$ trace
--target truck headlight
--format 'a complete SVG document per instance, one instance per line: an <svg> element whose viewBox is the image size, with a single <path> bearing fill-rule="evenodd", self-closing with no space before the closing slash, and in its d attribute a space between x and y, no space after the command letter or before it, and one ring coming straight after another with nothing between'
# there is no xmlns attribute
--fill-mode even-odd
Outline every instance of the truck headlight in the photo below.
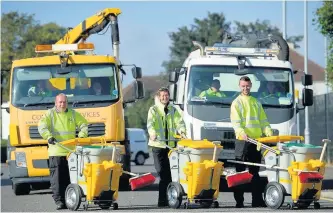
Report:
<svg viewBox="0 0 333 213"><path fill-rule="evenodd" d="M27 167L26 160L26 156L24 152L15 152L15 156L16 166L19 167Z"/></svg>

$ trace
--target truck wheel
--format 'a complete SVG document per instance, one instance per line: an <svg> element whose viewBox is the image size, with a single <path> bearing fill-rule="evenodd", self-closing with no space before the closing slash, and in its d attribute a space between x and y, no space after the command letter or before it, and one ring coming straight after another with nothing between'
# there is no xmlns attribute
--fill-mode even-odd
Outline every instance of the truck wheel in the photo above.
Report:
<svg viewBox="0 0 333 213"><path fill-rule="evenodd" d="M46 182L47 183L35 183L31 184L32 189L34 190L38 190L49 189L50 187L50 183Z"/></svg>
<svg viewBox="0 0 333 213"><path fill-rule="evenodd" d="M18 184L13 184L12 187L14 194L18 196L21 195L28 195L30 192L31 188L30 184L24 183L16 183Z"/></svg>
<svg viewBox="0 0 333 213"><path fill-rule="evenodd" d="M125 147L125 155L122 156L121 159L120 163L124 164L123 165L123 170L130 172L131 172L131 158L130 145L128 140L123 141L123 143ZM131 189L129 182L129 179L132 177L127 174L125 174L123 173L120 178L119 183L119 191L130 191Z"/></svg>
<svg viewBox="0 0 333 213"><path fill-rule="evenodd" d="M138 165L144 165L145 161L146 160L143 152L139 152L139 154L138 152L135 158L135 164Z"/></svg>

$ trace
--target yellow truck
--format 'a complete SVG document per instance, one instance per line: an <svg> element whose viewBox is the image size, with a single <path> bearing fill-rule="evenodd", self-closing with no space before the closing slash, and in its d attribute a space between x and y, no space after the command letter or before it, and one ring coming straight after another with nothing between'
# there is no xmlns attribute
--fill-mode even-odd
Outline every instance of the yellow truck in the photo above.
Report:
<svg viewBox="0 0 333 213"><path fill-rule="evenodd" d="M7 162L13 190L16 195L22 195L29 194L31 189L44 189L49 187L49 168L47 148L47 141L42 139L38 131L38 122L46 111L54 106L55 96L60 93L66 94L68 98L68 106L80 112L89 122L89 137L98 139L102 138L108 142L117 141L126 146L124 158L118 160L122 162L124 170L130 171L130 150L126 132L124 117L124 108L127 103L144 97L143 83L139 80L142 76L141 68L134 65L131 70L135 81L134 90L135 98L126 102L123 100L122 87L122 76L125 72L119 60L119 43L118 17L122 12L119 8L107 8L88 18L75 27L69 30L56 44L44 45L37 45L35 49L36 57L16 60L12 63L10 82L10 102L7 110L10 114L10 120L7 153ZM113 55L94 55L94 44L85 42L90 35L98 33L110 26L113 50ZM129 189L129 176L124 174L120 181L120 190Z"/></svg>

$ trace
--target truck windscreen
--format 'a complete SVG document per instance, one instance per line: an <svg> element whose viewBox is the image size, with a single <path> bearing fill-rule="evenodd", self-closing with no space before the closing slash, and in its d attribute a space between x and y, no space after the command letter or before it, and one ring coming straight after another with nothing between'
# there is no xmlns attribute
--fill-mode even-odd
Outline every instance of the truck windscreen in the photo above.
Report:
<svg viewBox="0 0 333 213"><path fill-rule="evenodd" d="M12 105L19 107L24 107L43 108L54 105L55 96L61 93L67 94L69 104L78 104L83 103L87 105L99 103L111 103L117 101L119 98L119 94L115 69L115 66L111 64L90 64L81 65L72 65L64 70L61 70L60 65L50 66L41 66L19 67L15 68L13 72L12 85Z"/></svg>
<svg viewBox="0 0 333 213"><path fill-rule="evenodd" d="M209 65L192 65L189 71L189 76L187 100L191 104L205 104L209 105L214 104L219 104L229 106L232 102L240 93L239 82L241 75L236 75L234 71L239 68L235 66ZM293 105L294 97L291 70L271 67L246 67L244 71L251 80L252 84L251 95L255 97L266 107L289 107Z"/></svg>

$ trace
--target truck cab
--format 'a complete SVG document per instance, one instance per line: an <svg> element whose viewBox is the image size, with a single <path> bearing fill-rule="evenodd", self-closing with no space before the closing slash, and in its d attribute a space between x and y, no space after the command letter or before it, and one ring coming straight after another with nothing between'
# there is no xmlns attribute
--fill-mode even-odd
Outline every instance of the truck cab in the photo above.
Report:
<svg viewBox="0 0 333 213"><path fill-rule="evenodd" d="M298 99L298 93L295 89L294 71L287 52L289 52L288 46L282 38L278 38L279 48L264 48L256 46L249 46L231 43L215 43L213 46L205 47L197 42L192 43L199 48L189 54L188 58L184 61L183 66L170 72L169 80L172 84L170 86L170 94L173 104L178 105L183 112L183 117L186 124L187 132L187 137L196 140L200 140L207 139L213 141L220 141L223 148L218 160L225 161L229 159L234 159L235 143L235 134L230 121L230 106L234 99L240 94L239 79L246 74L252 81L251 95L260 101L266 113L274 133L274 135L297 135L297 129L296 114L303 108L299 106ZM304 87L303 92L303 106L308 106L312 104L312 90ZM304 86L312 85L311 76L305 75L303 83Z"/></svg>
<svg viewBox="0 0 333 213"><path fill-rule="evenodd" d="M47 110L53 108L56 95L62 93L67 96L68 107L73 109L82 114L88 121L88 136L92 142L119 142L125 146L125 152L120 160L123 165L123 169L130 172L131 155L129 141L126 137L126 129L124 117L124 108L127 103L123 100L122 87L122 76L125 72L119 60L119 37L117 17L121 12L119 8L107 8L86 20L81 24L67 33L57 44L37 45L35 49L37 57L27 58L13 61L10 80L10 98L8 110L10 114L7 161L9 169L9 175L12 182L13 190L16 195L28 195L31 189L49 188L49 168L47 146L47 141L42 138L38 131L38 123ZM104 28L111 21L113 47L114 55L95 55L94 50L94 44L83 41L91 34L98 32ZM144 97L143 83L139 80L142 76L141 68L134 65L132 69L132 75L135 80L134 90L136 99L127 101L131 102ZM123 174L120 180L120 189L129 189L129 176ZM83 23L85 27L81 28Z"/></svg>

